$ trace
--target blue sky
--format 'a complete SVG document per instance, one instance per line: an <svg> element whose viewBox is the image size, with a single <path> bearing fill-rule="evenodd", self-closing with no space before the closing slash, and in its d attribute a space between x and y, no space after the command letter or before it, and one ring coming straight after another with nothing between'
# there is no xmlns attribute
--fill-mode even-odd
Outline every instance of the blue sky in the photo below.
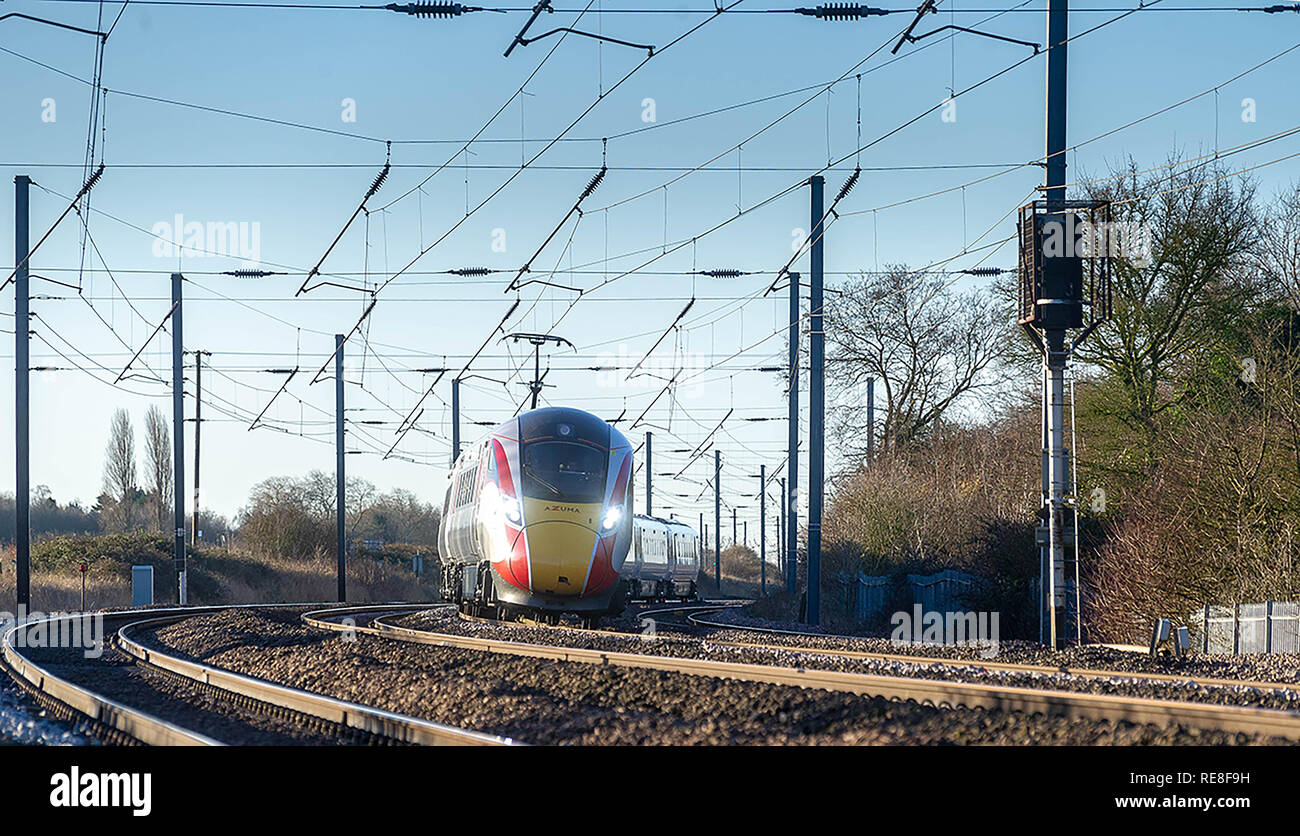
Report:
<svg viewBox="0 0 1300 836"><path fill-rule="evenodd" d="M352 283L382 283L455 225L455 230L384 288L366 325L348 346L349 416L350 426L350 473L440 502L448 460L448 377L435 387L418 426L385 461L396 427L434 378L410 370L463 364L510 308L509 273L468 279L432 272L473 266L516 271L552 231L607 155L608 177L534 262L532 275L591 290L567 314L574 292L529 286L507 330L551 331L578 347L554 354L545 399L590 409L606 417L641 414L663 386L662 379L589 372L587 368L639 360L693 296L697 304L655 354L654 374L686 366L691 382L659 400L646 419L659 428L656 471L677 471L728 410L736 410L717 438L728 466L723 491L751 520L758 465L775 468L783 459L784 423L734 420L784 416L781 376L749 369L781 363L785 301L761 296L810 219L806 188L752 208L847 154L826 176L829 198L853 168L859 127L864 145L1032 52L1025 47L967 35L937 35L889 55L888 46L825 93L775 94L835 81L906 26L907 14L837 24L794 15L724 14L643 64L566 135L521 174L517 169L645 58L645 52L575 37L545 40L501 55L527 15L480 13L431 22L385 11L204 8L130 4L106 44L102 83L109 91L94 153L109 166L93 193L84 267L80 221L72 215L33 259L32 272L82 289L33 280L34 329L67 355L33 340L33 364L93 370L33 373L32 479L62 500L94 501L112 409L126 406L140 424L149 402L169 410L167 386L138 379L108 385L169 309L169 272L186 273L185 348L212 351L204 384L203 505L232 515L261 478L332 468L332 382L307 383L367 304L362 293L324 288L293 298L305 271L320 258L383 165L390 139L393 173L321 268ZM1077 144L1216 86L1220 89L1069 153L1071 182L1129 154L1144 168L1257 140L1300 124L1294 88L1300 49L1226 85L1227 80L1300 42L1300 15L1148 11L1081 37L1070 45L1069 139ZM955 119L938 109L860 153L864 175L826 236L828 278L892 263L1011 266L1012 249L978 250L1014 232L1010 210L1034 196L1043 148L1043 55L956 99ZM32 240L44 233L83 180L90 95L85 83L94 71L94 38L13 19L0 22L0 166L4 171L0 228L13 229L12 177L32 175ZM262 267L298 273L250 280L218 274L242 266L239 257L160 257L150 232L180 214L188 221L257 225ZM473 368L486 379L468 381L461 395L466 421L502 421L525 394L512 370L532 363L525 351L493 341ZM708 16L683 14L602 14L594 2L577 27L662 47ZM656 505L694 520L711 462L699 461L678 481L658 480ZM0 7L95 29L99 4L9 0ZM1046 21L1037 0L982 24L986 31L1042 43ZM1266 164L1300 150L1293 136L1227 158L1233 170ZM128 94L180 101L371 137L377 141L295 128L152 101ZM464 155L401 201L486 122L546 58L537 74ZM946 3L916 31L991 18L962 11L1008 6ZM1297 157L1255 170L1266 195L1300 176ZM247 427L285 378L264 369L303 367L264 419L287 432ZM1075 34L1113 17L1129 6L1110 0L1070 16ZM143 351L143 367L170 374L166 336ZM713 268L769 271L733 280L661 274ZM12 359L13 296L0 302L6 364ZM691 238L638 273L592 288ZM13 486L12 458L0 456L0 485ZM700 118L677 120L765 97L771 100ZM636 8L710 8L703 3L646 3ZM12 401L12 375L0 375L0 402ZM12 411L2 411L0 438L12 439ZM549 29L578 15L559 12L540 21ZM0 258L12 266L12 235L4 233ZM1246 98L1253 99L1255 121L1242 121ZM355 103L356 122L344 121L346 99ZM122 7L104 3L105 27Z"/></svg>

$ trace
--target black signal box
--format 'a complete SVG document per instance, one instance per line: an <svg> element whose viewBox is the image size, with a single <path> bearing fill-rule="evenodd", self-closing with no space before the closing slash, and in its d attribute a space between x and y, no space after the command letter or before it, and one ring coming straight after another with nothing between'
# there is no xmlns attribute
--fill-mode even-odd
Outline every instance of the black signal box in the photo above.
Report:
<svg viewBox="0 0 1300 836"><path fill-rule="evenodd" d="M1044 330L1058 330L1083 328L1109 315L1109 272L1105 253L1094 253L1095 237L1088 232L1108 220L1108 205L1074 200L1049 207L1043 200L1022 207L1019 225L1018 322Z"/></svg>
<svg viewBox="0 0 1300 836"><path fill-rule="evenodd" d="M1083 324L1083 258L1081 254L1082 228L1077 214L1067 212L1059 214L1043 214L1035 217L1038 242L1043 251L1040 286L1037 292L1035 322L1045 329L1081 328Z"/></svg>

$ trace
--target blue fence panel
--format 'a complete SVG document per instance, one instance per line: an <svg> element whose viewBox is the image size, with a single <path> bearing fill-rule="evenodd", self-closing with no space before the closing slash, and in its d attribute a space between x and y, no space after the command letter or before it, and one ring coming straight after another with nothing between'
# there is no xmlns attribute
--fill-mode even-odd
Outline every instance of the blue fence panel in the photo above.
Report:
<svg viewBox="0 0 1300 836"><path fill-rule="evenodd" d="M885 609L891 579L887 576L869 576L859 572L856 579L856 605L854 615L857 620L864 621L880 613Z"/></svg>
<svg viewBox="0 0 1300 836"><path fill-rule="evenodd" d="M909 574L907 579L912 588L913 604L920 604L924 611L950 612L964 609L964 597L969 592L976 580L974 576L950 569L926 576Z"/></svg>
<svg viewBox="0 0 1300 836"><path fill-rule="evenodd" d="M929 575L908 574L907 582L913 604L920 604L925 611L947 612L962 611L965 607L964 599L977 580L976 576L950 569ZM846 612L851 612L857 620L863 621L883 613L888 603L892 580L890 576L874 576L858 573L855 583L848 581L855 588L852 607L846 606ZM841 583L846 583L842 576Z"/></svg>

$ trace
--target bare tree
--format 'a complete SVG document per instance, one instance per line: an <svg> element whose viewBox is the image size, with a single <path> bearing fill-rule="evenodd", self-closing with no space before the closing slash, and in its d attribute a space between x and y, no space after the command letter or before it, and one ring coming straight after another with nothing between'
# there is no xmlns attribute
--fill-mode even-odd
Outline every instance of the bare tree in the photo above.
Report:
<svg viewBox="0 0 1300 836"><path fill-rule="evenodd" d="M367 480L356 477L347 479L345 498L345 534L349 541L356 538L361 527L370 514L371 505L376 493L375 486Z"/></svg>
<svg viewBox="0 0 1300 836"><path fill-rule="evenodd" d="M145 416L145 431L146 477L149 481L147 486L155 522L159 531L166 533L171 527L169 520L171 515L174 496L173 489L172 453L170 432L164 414L156 405L151 405Z"/></svg>
<svg viewBox="0 0 1300 836"><path fill-rule="evenodd" d="M1258 249L1258 267L1268 285L1276 290L1284 293L1290 307L1294 310L1300 310L1300 181L1279 195L1263 214L1261 221L1261 236Z"/></svg>
<svg viewBox="0 0 1300 836"><path fill-rule="evenodd" d="M314 554L324 554L332 548L333 532L328 516L312 503L305 489L305 480L298 480L291 477L273 477L253 486L248 505L240 513L238 537L252 552L288 558L308 557Z"/></svg>
<svg viewBox="0 0 1300 836"><path fill-rule="evenodd" d="M303 509L310 515L319 519L333 519L335 512L337 491L335 473L312 469L299 483Z"/></svg>
<svg viewBox="0 0 1300 836"><path fill-rule="evenodd" d="M390 493L378 495L370 504L361 526L365 536L373 536L390 543L436 544L441 509L422 501L411 491L396 488Z"/></svg>
<svg viewBox="0 0 1300 836"><path fill-rule="evenodd" d="M879 443L882 448L908 443L930 432L964 396L999 383L995 362L1008 328L992 293L983 291L960 292L951 288L941 277L894 266L881 276L863 276L844 285L842 295L827 307L828 376L837 386L838 427L849 456L866 451L864 423L867 381L874 377L878 414L882 416Z"/></svg>
<svg viewBox="0 0 1300 836"><path fill-rule="evenodd" d="M239 537L256 550L288 557L296 557L333 550L335 539L336 484L334 474L314 469L303 478L277 477L265 480L254 487L247 506L240 512ZM346 499L347 516L345 538L349 542L358 536L359 529L370 516L376 488L370 482L354 477L347 480Z"/></svg>
<svg viewBox="0 0 1300 836"><path fill-rule="evenodd" d="M112 506L103 508L106 526L110 530L129 530L135 526L134 506L137 498L138 489L133 429L129 413L124 409L116 409L112 419L104 469L104 491Z"/></svg>

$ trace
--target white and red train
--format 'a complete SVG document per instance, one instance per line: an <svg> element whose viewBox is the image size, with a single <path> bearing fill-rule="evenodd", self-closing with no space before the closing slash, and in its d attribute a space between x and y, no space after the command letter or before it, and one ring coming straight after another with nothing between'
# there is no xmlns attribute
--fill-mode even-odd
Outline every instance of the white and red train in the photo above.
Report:
<svg viewBox="0 0 1300 836"><path fill-rule="evenodd" d="M465 449L454 464L444 505L439 540L445 599L456 601L464 612L508 617L529 614L554 619L562 613L576 613L590 621L621 611L627 598L695 597L700 558L699 534L685 524L632 514L633 449L622 433L601 419L575 408L550 407L528 411L499 425L484 438Z"/></svg>

